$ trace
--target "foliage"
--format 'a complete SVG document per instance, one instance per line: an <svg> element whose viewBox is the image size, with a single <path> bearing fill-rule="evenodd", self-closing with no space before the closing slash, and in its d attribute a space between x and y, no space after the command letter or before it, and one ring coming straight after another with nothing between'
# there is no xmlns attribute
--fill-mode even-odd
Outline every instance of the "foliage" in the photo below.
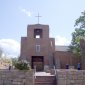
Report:
<svg viewBox="0 0 85 85"><path fill-rule="evenodd" d="M13 65L16 66L14 65L18 62L18 58L12 58L12 65Z"/></svg>
<svg viewBox="0 0 85 85"><path fill-rule="evenodd" d="M25 60L21 60L23 61L17 61L15 64L15 68L21 70L30 70L30 66L28 62Z"/></svg>
<svg viewBox="0 0 85 85"><path fill-rule="evenodd" d="M70 49L68 50L78 55L79 57L80 55L80 39L85 39L85 11L80 14L82 14L77 20L76 18L75 25L75 26L79 28L75 28L75 30L72 34L72 38L71 45L69 47Z"/></svg>
<svg viewBox="0 0 85 85"><path fill-rule="evenodd" d="M79 26L79 28L84 28L85 30L85 11L80 13L82 14L77 20L76 18L75 26Z"/></svg>

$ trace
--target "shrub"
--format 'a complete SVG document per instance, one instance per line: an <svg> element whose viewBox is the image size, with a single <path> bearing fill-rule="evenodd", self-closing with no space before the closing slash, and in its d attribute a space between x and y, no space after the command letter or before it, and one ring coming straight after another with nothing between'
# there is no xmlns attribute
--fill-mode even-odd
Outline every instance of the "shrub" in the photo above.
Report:
<svg viewBox="0 0 85 85"><path fill-rule="evenodd" d="M29 64L26 60L21 60L23 61L17 61L15 64L15 68L21 70L30 70L31 68Z"/></svg>

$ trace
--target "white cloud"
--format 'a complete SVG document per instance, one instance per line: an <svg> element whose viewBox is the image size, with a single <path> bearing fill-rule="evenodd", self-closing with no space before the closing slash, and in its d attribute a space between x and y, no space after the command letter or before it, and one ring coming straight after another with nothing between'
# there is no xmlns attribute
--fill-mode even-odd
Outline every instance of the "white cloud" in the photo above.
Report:
<svg viewBox="0 0 85 85"><path fill-rule="evenodd" d="M55 44L58 45L69 45L70 43L71 42L64 37L57 35L59 36L56 36L55 40Z"/></svg>
<svg viewBox="0 0 85 85"><path fill-rule="evenodd" d="M20 43L19 43L16 41L12 39L0 39L0 46L5 53L6 54L10 56L10 55L13 56L18 56L20 53Z"/></svg>
<svg viewBox="0 0 85 85"><path fill-rule="evenodd" d="M25 14L29 17L33 14L32 13L26 9L19 7L19 10Z"/></svg>

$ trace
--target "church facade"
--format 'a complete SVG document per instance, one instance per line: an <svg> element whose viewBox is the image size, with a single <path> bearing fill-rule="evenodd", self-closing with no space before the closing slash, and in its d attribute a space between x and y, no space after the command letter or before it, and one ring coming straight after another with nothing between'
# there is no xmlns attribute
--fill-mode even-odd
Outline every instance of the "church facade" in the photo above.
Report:
<svg viewBox="0 0 85 85"><path fill-rule="evenodd" d="M72 66L76 66L79 61L79 60L75 55L71 53L66 50L61 50L57 49L57 46L55 46L55 40L54 38L50 38L49 35L49 25L35 24L33 25L28 25L27 28L27 36L25 37L21 37L21 49L20 60L27 60L30 64L32 69L36 68L37 71L41 71L45 69L46 68L54 68L52 67L59 68L65 68L65 65L68 64Z"/></svg>

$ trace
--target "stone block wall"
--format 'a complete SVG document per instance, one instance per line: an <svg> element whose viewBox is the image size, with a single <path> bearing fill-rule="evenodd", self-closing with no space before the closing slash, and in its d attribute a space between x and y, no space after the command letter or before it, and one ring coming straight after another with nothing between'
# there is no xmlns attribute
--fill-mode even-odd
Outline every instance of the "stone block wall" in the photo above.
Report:
<svg viewBox="0 0 85 85"><path fill-rule="evenodd" d="M79 70L70 69L66 70L57 70L56 73L57 73L56 77L57 81L57 85L85 85L85 70Z"/></svg>
<svg viewBox="0 0 85 85"><path fill-rule="evenodd" d="M28 71L25 71L13 70L8 71L10 70L0 70L0 85L33 85L33 71L32 70Z"/></svg>

